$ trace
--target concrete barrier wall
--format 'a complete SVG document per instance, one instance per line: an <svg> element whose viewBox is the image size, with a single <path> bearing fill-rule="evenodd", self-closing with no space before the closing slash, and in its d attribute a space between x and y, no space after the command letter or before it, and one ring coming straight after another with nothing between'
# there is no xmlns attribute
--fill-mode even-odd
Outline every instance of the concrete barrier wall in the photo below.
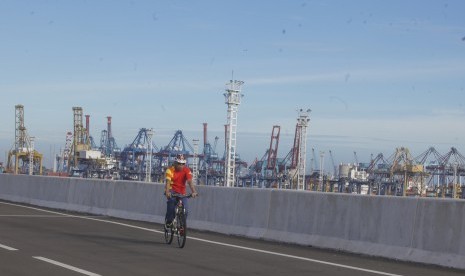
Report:
<svg viewBox="0 0 465 276"><path fill-rule="evenodd" d="M189 227L223 233L339 250L403 260L434 264L461 269L465 269L465 200L388 197L306 192L281 190L213 187L199 186L201 197L189 201ZM0 174L0 198L11 201L27 203L40 206L160 223L164 221L166 206L162 184L151 184L142 182L98 180Z"/></svg>

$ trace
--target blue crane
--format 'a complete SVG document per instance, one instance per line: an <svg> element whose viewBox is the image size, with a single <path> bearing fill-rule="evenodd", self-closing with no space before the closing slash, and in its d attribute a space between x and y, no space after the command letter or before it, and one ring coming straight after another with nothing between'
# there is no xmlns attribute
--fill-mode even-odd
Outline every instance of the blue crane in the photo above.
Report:
<svg viewBox="0 0 465 276"><path fill-rule="evenodd" d="M141 180L145 174L146 158L147 160L149 144L148 141L151 141L151 148L152 150L151 155L153 156L155 152L158 152L158 148L154 144L152 140L149 137L148 133L150 130L145 128L141 128L136 137L131 144L125 147L121 153L120 160L121 158L121 177L124 179ZM152 168L155 164L152 164Z"/></svg>

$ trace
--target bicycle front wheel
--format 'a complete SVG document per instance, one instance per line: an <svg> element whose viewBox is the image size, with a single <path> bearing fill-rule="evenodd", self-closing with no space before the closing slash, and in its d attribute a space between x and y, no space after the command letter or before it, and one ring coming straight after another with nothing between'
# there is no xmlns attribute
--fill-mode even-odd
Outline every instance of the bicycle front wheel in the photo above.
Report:
<svg viewBox="0 0 465 276"><path fill-rule="evenodd" d="M174 234L172 228L167 228L165 225L164 227L164 233L165 241L167 244L171 244L173 239Z"/></svg>
<svg viewBox="0 0 465 276"><path fill-rule="evenodd" d="M177 237L178 245L181 249L182 248L186 245L185 244L187 236L187 231L186 218L184 213L180 213L179 215L178 213L177 226Z"/></svg>

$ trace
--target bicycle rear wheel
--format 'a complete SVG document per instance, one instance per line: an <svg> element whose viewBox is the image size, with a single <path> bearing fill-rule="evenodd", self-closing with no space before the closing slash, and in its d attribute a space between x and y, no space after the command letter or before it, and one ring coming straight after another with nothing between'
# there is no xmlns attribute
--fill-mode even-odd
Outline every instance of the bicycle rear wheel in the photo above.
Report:
<svg viewBox="0 0 465 276"><path fill-rule="evenodd" d="M186 234L187 230L186 219L185 214L182 212L181 211L178 215L177 224L177 237L178 245L181 249L182 248L185 246L186 238L187 238Z"/></svg>

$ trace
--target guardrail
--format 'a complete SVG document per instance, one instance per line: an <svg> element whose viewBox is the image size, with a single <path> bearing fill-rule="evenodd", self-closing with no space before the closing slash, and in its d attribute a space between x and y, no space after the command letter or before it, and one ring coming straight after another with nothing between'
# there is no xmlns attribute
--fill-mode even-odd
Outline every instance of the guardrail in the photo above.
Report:
<svg viewBox="0 0 465 276"><path fill-rule="evenodd" d="M465 269L465 201L461 200L400 197L366 196L267 189L233 188L198 186L200 197L189 201L189 226L197 229L283 242L333 249L403 260ZM138 182L0 174L0 199L53 208L105 215L122 218L163 223L166 205L162 184Z"/></svg>

